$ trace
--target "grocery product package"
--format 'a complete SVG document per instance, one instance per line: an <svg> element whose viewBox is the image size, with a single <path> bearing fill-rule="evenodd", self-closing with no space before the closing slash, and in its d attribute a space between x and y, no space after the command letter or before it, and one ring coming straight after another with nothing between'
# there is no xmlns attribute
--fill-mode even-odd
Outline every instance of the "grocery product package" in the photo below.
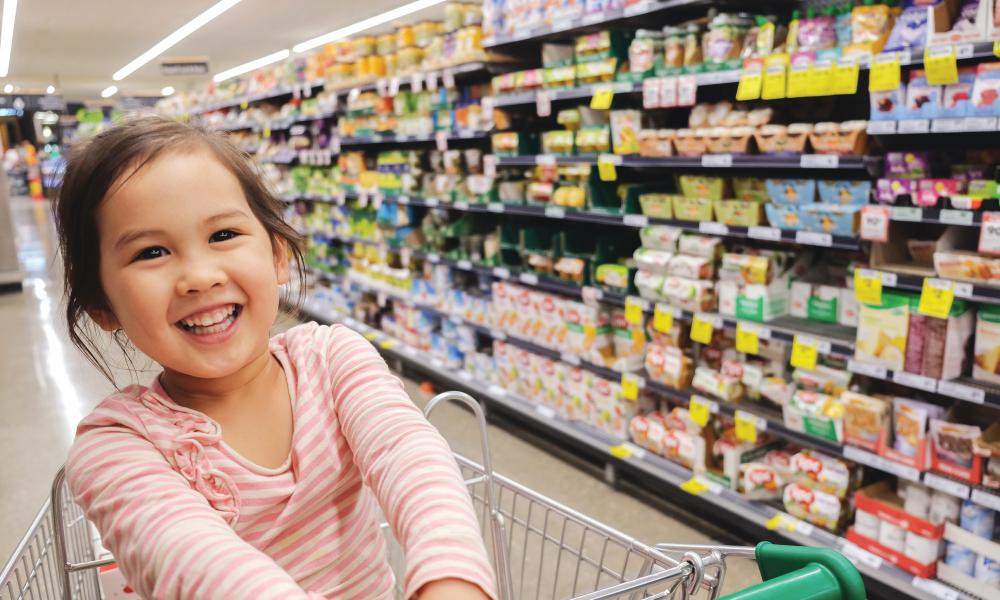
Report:
<svg viewBox="0 0 1000 600"><path fill-rule="evenodd" d="M880 365L893 370L902 370L904 366L910 313L910 300L908 296L884 292L881 305L862 304L859 309L855 359L867 363Z"/></svg>

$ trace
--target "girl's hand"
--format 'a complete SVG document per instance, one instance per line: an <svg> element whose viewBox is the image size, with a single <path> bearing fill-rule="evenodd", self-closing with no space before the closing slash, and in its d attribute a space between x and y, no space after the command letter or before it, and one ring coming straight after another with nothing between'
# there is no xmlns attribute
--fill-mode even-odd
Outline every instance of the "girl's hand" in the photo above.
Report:
<svg viewBox="0 0 1000 600"><path fill-rule="evenodd" d="M489 600L488 596L475 584L456 578L449 578L430 582L423 586L417 595L416 600Z"/></svg>

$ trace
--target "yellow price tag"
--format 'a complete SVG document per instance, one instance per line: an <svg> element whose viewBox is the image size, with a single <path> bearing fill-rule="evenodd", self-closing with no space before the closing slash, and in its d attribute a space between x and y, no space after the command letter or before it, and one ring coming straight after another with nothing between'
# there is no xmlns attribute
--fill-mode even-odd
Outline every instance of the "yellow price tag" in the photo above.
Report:
<svg viewBox="0 0 1000 600"><path fill-rule="evenodd" d="M632 296L628 296L625 300L625 319L627 323L634 325L642 325L644 318L644 308L645 304L642 299Z"/></svg>
<svg viewBox="0 0 1000 600"><path fill-rule="evenodd" d="M792 98L805 97L810 95L810 69L812 68L802 65L790 67L788 76L787 87L787 97Z"/></svg>
<svg viewBox="0 0 1000 600"><path fill-rule="evenodd" d="M773 531L777 529L781 522L781 517L782 513L779 512L766 522L765 525L767 529Z"/></svg>
<svg viewBox="0 0 1000 600"><path fill-rule="evenodd" d="M818 351L816 341L798 335L794 335L793 344L790 364L794 367L812 370L816 369Z"/></svg>
<svg viewBox="0 0 1000 600"><path fill-rule="evenodd" d="M712 413L712 404L708 401L696 395L692 395L690 400L688 409L691 420L702 427L706 426Z"/></svg>
<svg viewBox="0 0 1000 600"><path fill-rule="evenodd" d="M918 307L920 314L942 319L948 318L954 299L954 282L946 280L925 277Z"/></svg>
<svg viewBox="0 0 1000 600"><path fill-rule="evenodd" d="M993 48L993 52L996 57L1000 58L1000 40L998 40L994 42Z"/></svg>
<svg viewBox="0 0 1000 600"><path fill-rule="evenodd" d="M709 486L707 485L696 476L678 486L684 491L693 495L700 495L709 489Z"/></svg>
<svg viewBox="0 0 1000 600"><path fill-rule="evenodd" d="M616 163L616 159L614 155L600 154L597 161L599 178L603 181L617 181Z"/></svg>
<svg viewBox="0 0 1000 600"><path fill-rule="evenodd" d="M880 275L876 272L856 268L854 272L854 282L855 296L859 303L865 304L880 305L882 302L882 280Z"/></svg>
<svg viewBox="0 0 1000 600"><path fill-rule="evenodd" d="M809 86L807 92L808 96L822 96L831 95L831 82L833 74L833 64L827 60L822 61L818 61L811 66L809 78Z"/></svg>
<svg viewBox="0 0 1000 600"><path fill-rule="evenodd" d="M754 415L738 410L735 413L735 433L738 440L750 443L756 443L758 438L757 424L758 418Z"/></svg>
<svg viewBox="0 0 1000 600"><path fill-rule="evenodd" d="M396 346L397 342L391 339L388 339L383 341L379 344L382 349L390 350Z"/></svg>
<svg viewBox="0 0 1000 600"><path fill-rule="evenodd" d="M622 376L621 387L622 385L622 393L625 399L629 401L636 401L639 395L639 391L642 386L642 379L632 374L624 373Z"/></svg>
<svg viewBox="0 0 1000 600"><path fill-rule="evenodd" d="M617 445L609 448L610 454L616 458L624 460L634 455L631 449L624 445Z"/></svg>
<svg viewBox="0 0 1000 600"><path fill-rule="evenodd" d="M240 105L239 105L242 110L246 110L247 109L249 105L248 101L245 99L240 102Z"/></svg>
<svg viewBox="0 0 1000 600"><path fill-rule="evenodd" d="M703 344L710 344L714 331L714 325L712 321L700 314L696 314L693 318L690 333L690 339L695 342Z"/></svg>
<svg viewBox="0 0 1000 600"><path fill-rule="evenodd" d="M373 341L378 337L378 333L374 331L367 333L364 337L369 341Z"/></svg>
<svg viewBox="0 0 1000 600"><path fill-rule="evenodd" d="M869 90L874 92L895 90L899 88L901 80L900 58L899 53L894 52L880 54L875 56L870 69L869 86Z"/></svg>
<svg viewBox="0 0 1000 600"><path fill-rule="evenodd" d="M661 304L657 304L654 308L653 325L653 330L663 333L669 333L673 327L673 310L669 307Z"/></svg>
<svg viewBox="0 0 1000 600"><path fill-rule="evenodd" d="M783 512L781 510L765 523L766 528L772 531L777 530L780 526L791 532L795 532L797 529L797 520Z"/></svg>
<svg viewBox="0 0 1000 600"><path fill-rule="evenodd" d="M589 346L593 343L597 335L597 331L595 326L591 324L586 324L583 328L584 336L586 345Z"/></svg>
<svg viewBox="0 0 1000 600"><path fill-rule="evenodd" d="M605 110L610 109L614 95L614 90L610 87L602 87L595 90L590 102L590 108L597 110Z"/></svg>
<svg viewBox="0 0 1000 600"><path fill-rule="evenodd" d="M745 325L741 322L737 323L736 340L736 347L739 352L755 355L759 353L759 335L756 329Z"/></svg>
<svg viewBox="0 0 1000 600"><path fill-rule="evenodd" d="M262 135L263 138L270 138L271 136L271 130L269 126L263 128Z"/></svg>
<svg viewBox="0 0 1000 600"><path fill-rule="evenodd" d="M767 100L785 98L786 90L788 59L788 54L774 54L769 56L765 60L765 67L762 84L761 98Z"/></svg>
<svg viewBox="0 0 1000 600"><path fill-rule="evenodd" d="M762 72L763 62L759 59L750 59L745 62L738 85L736 96L736 100L741 101L745 101L757 99L761 97L762 85Z"/></svg>
<svg viewBox="0 0 1000 600"><path fill-rule="evenodd" d="M830 87L830 95L852 95L856 93L857 89L860 71L860 66L858 61L854 59L841 59L834 68L831 76Z"/></svg>
<svg viewBox="0 0 1000 600"><path fill-rule="evenodd" d="M953 46L937 46L925 48L924 57L924 68L927 81L929 85L950 85L958 83L957 57Z"/></svg>

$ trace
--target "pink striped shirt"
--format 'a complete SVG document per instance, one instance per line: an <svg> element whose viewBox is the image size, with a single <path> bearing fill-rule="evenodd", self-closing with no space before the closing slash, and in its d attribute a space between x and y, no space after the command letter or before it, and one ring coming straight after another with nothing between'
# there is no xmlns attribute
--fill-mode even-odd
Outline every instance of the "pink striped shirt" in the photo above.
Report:
<svg viewBox="0 0 1000 600"><path fill-rule="evenodd" d="M473 582L495 598L495 582L471 503L447 444L416 408L373 347L357 334L341 326L326 327L310 322L271 339L270 348L285 370L294 407L294 434L290 456L279 469L263 468L240 456L222 440L220 425L205 415L173 403L159 385L129 387L105 400L80 423L67 466L69 488L116 558L127 579L142 597L154 598L383 598L391 594L394 579L385 557L385 541L378 524L380 506L407 556L404 589L409 599L427 582L451 577Z"/></svg>

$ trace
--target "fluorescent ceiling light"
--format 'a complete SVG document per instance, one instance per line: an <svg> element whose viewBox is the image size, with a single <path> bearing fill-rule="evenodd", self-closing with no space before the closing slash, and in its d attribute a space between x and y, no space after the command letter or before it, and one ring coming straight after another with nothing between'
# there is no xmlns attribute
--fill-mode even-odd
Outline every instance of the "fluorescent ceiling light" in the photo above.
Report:
<svg viewBox="0 0 1000 600"><path fill-rule="evenodd" d="M292 47L294 52L301 53L334 41L342 39L366 30L395 20L421 10L440 4L445 0L417 0L407 4L366 19L298 44Z"/></svg>
<svg viewBox="0 0 1000 600"><path fill-rule="evenodd" d="M170 48L240 2L242 0L221 0L172 33L135 59L114 73L112 77L116 82L125 78ZM12 0L5 0L5 19L6 17L6 4Z"/></svg>
<svg viewBox="0 0 1000 600"><path fill-rule="evenodd" d="M17 0L3 0L2 22L0 20L0 77L5 77L8 75L13 41L13 36L17 5Z"/></svg>
<svg viewBox="0 0 1000 600"><path fill-rule="evenodd" d="M11 94L14 90L14 85L9 83L5 85L3 89L4 93Z"/></svg>
<svg viewBox="0 0 1000 600"><path fill-rule="evenodd" d="M53 85L49 85L46 89L46 93L51 95L52 94L55 92L55 88Z"/></svg>
<svg viewBox="0 0 1000 600"><path fill-rule="evenodd" d="M243 74L284 59L290 55L290 51L287 49L282 50L215 74L212 79L217 83L236 76Z"/></svg>
<svg viewBox="0 0 1000 600"><path fill-rule="evenodd" d="M112 85L104 89L101 93L101 98L108 98L114 95L118 92L118 86Z"/></svg>
<svg viewBox="0 0 1000 600"><path fill-rule="evenodd" d="M161 89L161 95L166 96L168 96L172 95L175 91L174 87L170 86L166 86Z"/></svg>

